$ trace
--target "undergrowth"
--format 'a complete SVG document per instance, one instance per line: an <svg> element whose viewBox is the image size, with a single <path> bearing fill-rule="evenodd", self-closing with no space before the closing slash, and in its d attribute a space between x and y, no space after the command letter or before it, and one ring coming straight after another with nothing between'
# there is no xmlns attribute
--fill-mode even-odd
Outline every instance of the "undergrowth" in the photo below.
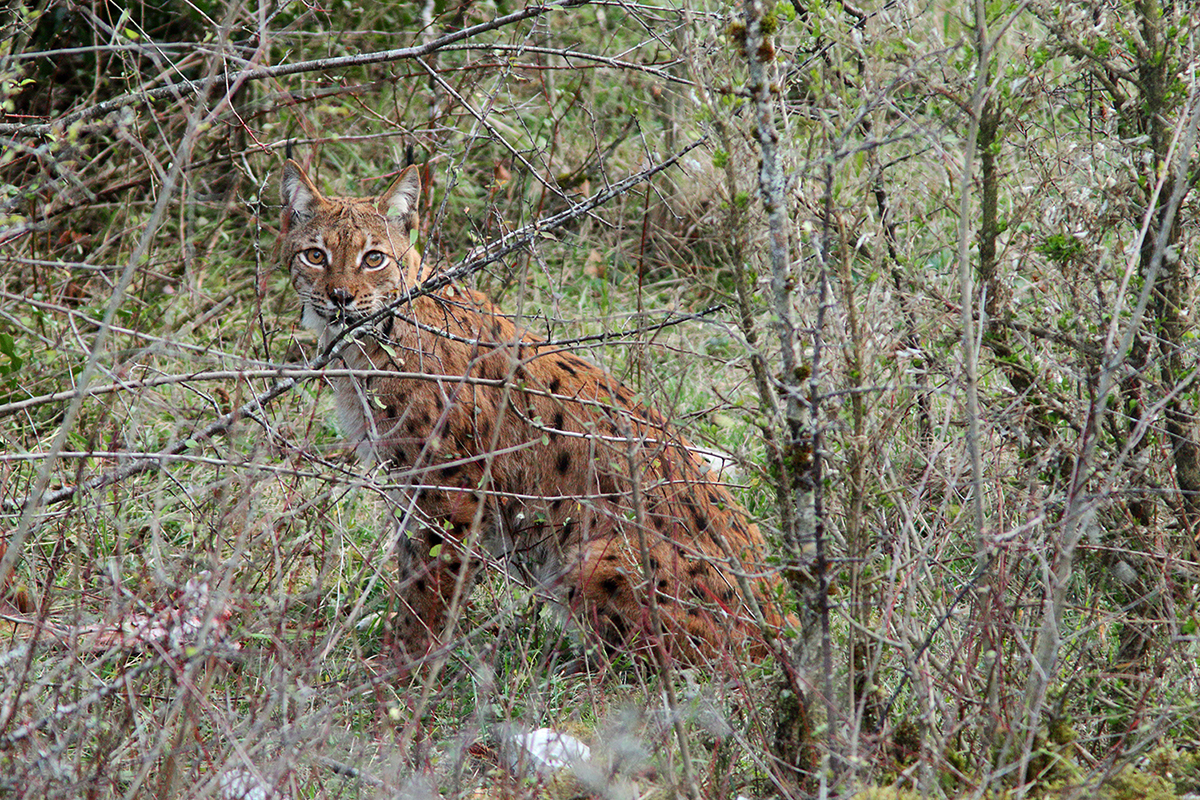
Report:
<svg viewBox="0 0 1200 800"><path fill-rule="evenodd" d="M1166 181L1194 142L1194 23L1165 3L1095 12L1082 6L988 5L980 22L952 4L759 8L766 43L749 51L746 8L583 4L526 9L528 18L487 26L522 9L502 3L264 5L208 0L179 8L50 2L15 6L0 43L0 542L4 543L0 660L0 795L19 797L805 797L1172 797L1196 792L1196 529L1185 459L1194 435L1194 201ZM384 632L397 592L387 474L360 467L331 420L331 388L310 366L321 356L276 257L279 169L289 151L337 194L377 193L411 159L423 169L421 249L440 270L555 213L569 218L465 278L548 339L569 341L658 407L707 455L769 537L799 622L780 658L723 672L589 654L546 600L494 562L458 625L459 637L415 678L400 676ZM763 157L747 64L767 63L785 182L787 281L772 273L770 227L758 180ZM588 766L540 777L510 765L513 736L546 727L589 744ZM813 541L795 549L786 529L800 474L806 480L827 561L820 595ZM967 137L977 96L1000 117L998 137L978 153ZM1178 193L1156 271L1141 239ZM645 179L587 212L570 213L620 179ZM803 431L783 414L790 401L811 414ZM993 220L980 228L987 185L997 189ZM791 346L801 364L787 375L778 354ZM420 44L426 52L364 58ZM996 157L992 172L963 159Z"/></svg>

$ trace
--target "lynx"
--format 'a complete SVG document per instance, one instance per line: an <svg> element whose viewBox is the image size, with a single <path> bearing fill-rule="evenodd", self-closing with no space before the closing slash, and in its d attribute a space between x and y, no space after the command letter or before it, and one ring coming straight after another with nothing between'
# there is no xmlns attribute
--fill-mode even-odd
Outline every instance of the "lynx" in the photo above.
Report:
<svg viewBox="0 0 1200 800"><path fill-rule="evenodd" d="M338 358L352 374L331 378L339 424L364 464L382 466L401 489L394 496L405 529L399 537L400 601L393 634L408 657L419 657L452 634L450 608L460 606L482 565L515 562L535 590L552 596L610 652L645 653L657 638L672 656L698 665L734 648L761 657L769 646L761 631L781 630L788 623L779 610L779 581L763 566L764 540L731 495L657 410L644 404L614 376L590 361L540 338L500 312L479 292L453 284L395 303L432 277L415 246L421 185L417 167L408 166L379 198L325 197L294 160L283 168L281 255L303 304L302 323L318 332L323 348L342 338L347 341ZM753 586L750 605L738 587ZM354 327L372 315L381 317L366 326Z"/></svg>

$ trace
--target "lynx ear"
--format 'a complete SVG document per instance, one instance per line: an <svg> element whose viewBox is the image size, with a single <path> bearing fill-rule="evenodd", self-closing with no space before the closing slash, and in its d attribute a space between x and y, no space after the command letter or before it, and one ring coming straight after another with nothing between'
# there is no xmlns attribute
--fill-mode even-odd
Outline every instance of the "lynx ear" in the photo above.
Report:
<svg viewBox="0 0 1200 800"><path fill-rule="evenodd" d="M291 228L293 223L302 224L312 218L320 206L327 202L297 162L289 159L284 166L281 183L281 199L284 207L283 226L285 231Z"/></svg>
<svg viewBox="0 0 1200 800"><path fill-rule="evenodd" d="M418 169L415 164L405 168L389 188L378 199L379 210L390 218L395 219L411 229L417 226L417 210L421 189L421 183Z"/></svg>

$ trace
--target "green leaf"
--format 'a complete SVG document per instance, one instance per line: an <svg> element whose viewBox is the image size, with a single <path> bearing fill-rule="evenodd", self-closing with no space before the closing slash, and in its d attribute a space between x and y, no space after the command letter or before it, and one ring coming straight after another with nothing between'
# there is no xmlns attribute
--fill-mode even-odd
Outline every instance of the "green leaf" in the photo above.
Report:
<svg viewBox="0 0 1200 800"><path fill-rule="evenodd" d="M19 370L24 365L24 360L17 354L15 341L11 335L7 333L0 333L0 353L8 359L8 364L0 363L0 375L9 375Z"/></svg>

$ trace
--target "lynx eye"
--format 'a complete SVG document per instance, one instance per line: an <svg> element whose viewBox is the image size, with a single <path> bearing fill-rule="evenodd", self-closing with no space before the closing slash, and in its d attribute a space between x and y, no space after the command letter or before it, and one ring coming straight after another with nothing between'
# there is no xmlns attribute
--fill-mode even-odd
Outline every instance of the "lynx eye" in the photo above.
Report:
<svg viewBox="0 0 1200 800"><path fill-rule="evenodd" d="M300 256L302 260L307 266L315 268L324 268L327 262L327 258L324 250L317 248L310 248L301 252Z"/></svg>
<svg viewBox="0 0 1200 800"><path fill-rule="evenodd" d="M363 256L362 263L364 268L368 270L376 270L382 268L387 262L387 256L381 252L372 250L368 252Z"/></svg>

